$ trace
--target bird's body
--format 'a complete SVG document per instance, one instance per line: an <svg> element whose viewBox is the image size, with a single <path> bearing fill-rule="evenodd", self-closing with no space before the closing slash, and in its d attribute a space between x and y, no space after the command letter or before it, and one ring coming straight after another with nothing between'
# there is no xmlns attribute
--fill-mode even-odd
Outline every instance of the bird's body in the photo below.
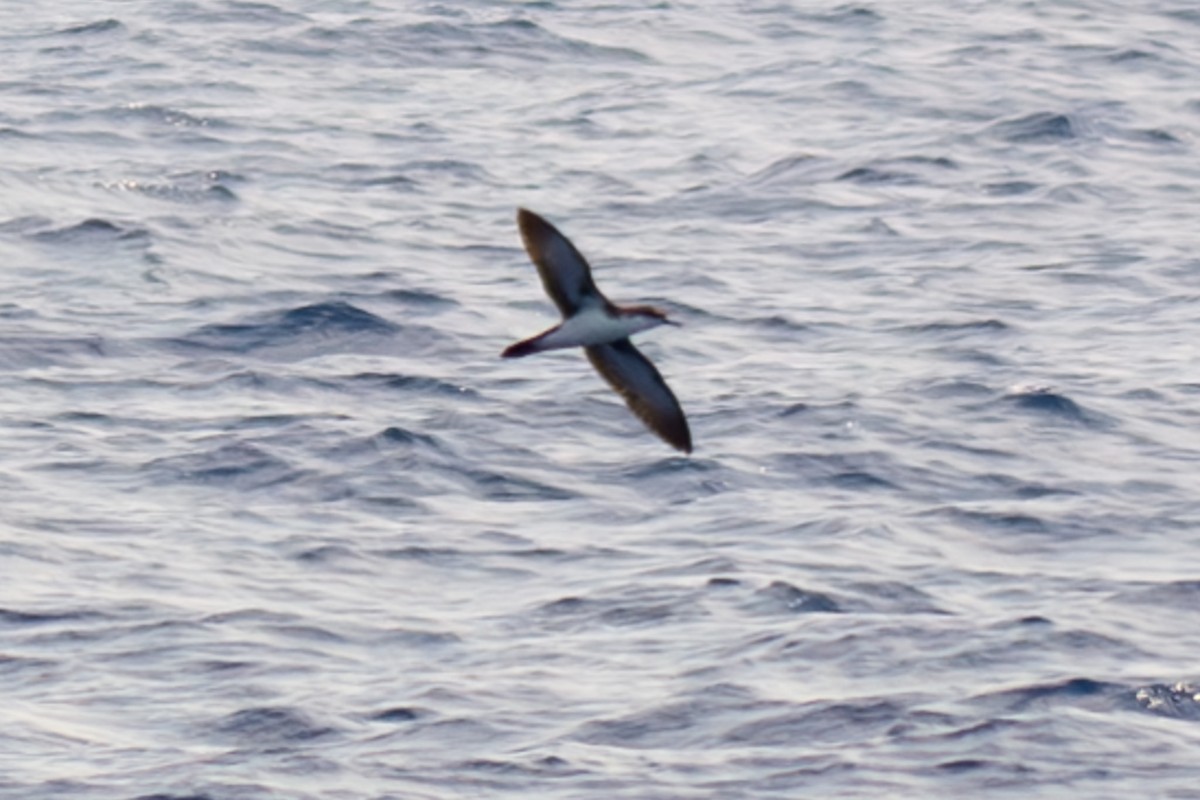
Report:
<svg viewBox="0 0 1200 800"><path fill-rule="evenodd" d="M634 334L661 325L662 321L649 316L638 314L622 314L609 307L601 306L591 306L581 309L558 325L536 336L517 343L506 349L503 355L509 357L528 355L549 350L612 343Z"/></svg>
<svg viewBox="0 0 1200 800"><path fill-rule="evenodd" d="M677 449L690 453L692 449L690 431L681 407L655 367L629 341L630 335L665 324L674 324L663 311L649 306L619 307L608 301L595 285L587 262L566 237L547 221L530 211L519 209L517 219L524 244L539 273L545 290L564 316L562 323L538 335L511 345L501 355L507 358L520 357L555 349L584 347L589 360L615 391L621 394L630 408L651 430Z"/></svg>

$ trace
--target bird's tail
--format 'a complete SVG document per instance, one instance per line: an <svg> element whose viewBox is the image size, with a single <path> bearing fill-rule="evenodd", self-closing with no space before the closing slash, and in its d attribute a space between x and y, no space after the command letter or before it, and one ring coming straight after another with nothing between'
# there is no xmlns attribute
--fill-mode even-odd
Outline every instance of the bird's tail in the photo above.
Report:
<svg viewBox="0 0 1200 800"><path fill-rule="evenodd" d="M527 356L539 352L533 339L518 342L511 345L504 350L501 355L502 358L514 358Z"/></svg>
<svg viewBox="0 0 1200 800"><path fill-rule="evenodd" d="M545 349L542 345L544 338L555 329L551 329L532 337L517 342L511 345L504 350L501 355L502 358L512 358L528 356L541 352Z"/></svg>

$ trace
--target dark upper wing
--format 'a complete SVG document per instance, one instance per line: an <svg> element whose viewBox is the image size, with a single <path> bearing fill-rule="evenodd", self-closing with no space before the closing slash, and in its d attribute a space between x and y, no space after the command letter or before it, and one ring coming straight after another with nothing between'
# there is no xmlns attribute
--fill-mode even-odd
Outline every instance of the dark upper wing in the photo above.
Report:
<svg viewBox="0 0 1200 800"><path fill-rule="evenodd" d="M677 400L654 365L626 338L612 343L585 347L587 356L595 368L616 391L621 394L629 407L647 426L669 444L686 453L692 452L691 436L686 418Z"/></svg>
<svg viewBox="0 0 1200 800"><path fill-rule="evenodd" d="M588 263L567 238L542 217L525 209L518 209L517 220L524 245L531 259L537 267L545 291L565 317L571 315L583 304L591 302L608 303L594 284Z"/></svg>

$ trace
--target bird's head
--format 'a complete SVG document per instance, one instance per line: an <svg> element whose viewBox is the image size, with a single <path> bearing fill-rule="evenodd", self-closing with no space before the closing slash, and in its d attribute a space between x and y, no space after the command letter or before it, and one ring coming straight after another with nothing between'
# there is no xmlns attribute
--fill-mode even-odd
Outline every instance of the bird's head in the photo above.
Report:
<svg viewBox="0 0 1200 800"><path fill-rule="evenodd" d="M622 315L640 319L646 324L647 329L653 327L665 324L677 326L681 326L683 324L669 318L666 311L656 307L646 305L629 307L622 310Z"/></svg>

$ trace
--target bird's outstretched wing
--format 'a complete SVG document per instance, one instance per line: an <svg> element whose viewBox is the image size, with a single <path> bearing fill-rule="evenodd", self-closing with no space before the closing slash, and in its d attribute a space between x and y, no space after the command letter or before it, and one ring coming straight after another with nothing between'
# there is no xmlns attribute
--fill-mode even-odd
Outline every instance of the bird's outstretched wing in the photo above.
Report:
<svg viewBox="0 0 1200 800"><path fill-rule="evenodd" d="M518 209L517 220L522 239L529 256L536 266L545 290L564 317L572 315L583 305L595 303L604 304L609 303L594 285L589 264L568 239L551 224L535 213L522 208Z"/></svg>
<svg viewBox="0 0 1200 800"><path fill-rule="evenodd" d="M627 338L611 343L586 347L585 351L591 363L612 388L621 395L631 410L655 433L672 446L686 453L692 452L691 436L686 418L676 398L652 363Z"/></svg>

